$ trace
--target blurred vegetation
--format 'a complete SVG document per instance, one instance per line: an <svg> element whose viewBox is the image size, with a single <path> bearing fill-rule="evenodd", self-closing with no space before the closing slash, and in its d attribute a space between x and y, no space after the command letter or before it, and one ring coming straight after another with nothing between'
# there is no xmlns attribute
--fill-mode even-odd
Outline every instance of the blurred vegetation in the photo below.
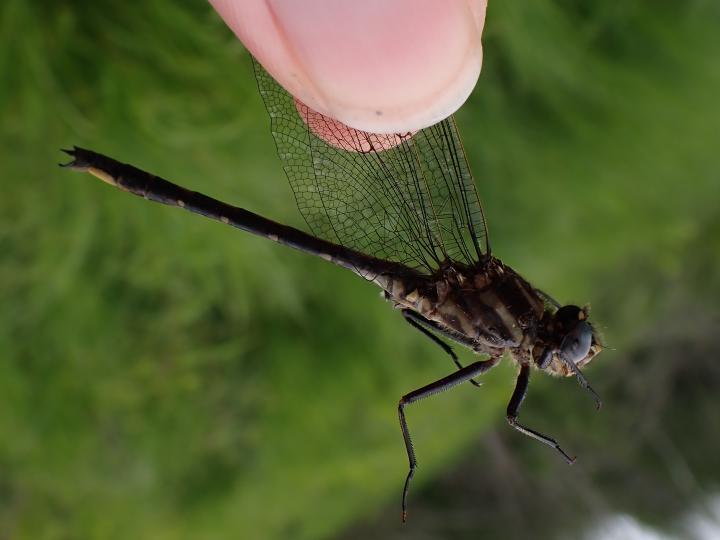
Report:
<svg viewBox="0 0 720 540"><path fill-rule="evenodd" d="M449 360L380 300L374 287L320 261L169 208L153 206L56 167L60 147L82 144L291 225L301 223L277 158L246 53L207 4L161 1L139 4L5 0L0 7L0 108L0 298L0 538L323 538L356 534L399 521L399 494L407 466L394 410L398 396L447 373ZM457 117L487 211L495 252L534 283L562 301L593 302L593 314L615 350L606 350L587 373L608 406L599 416L573 382L535 379L523 418L578 452L588 467L558 473L557 456L501 427L514 369L506 365L491 373L481 391L468 386L413 407L409 414L421 465L411 503L411 531L431 521L441 531L503 530L501 521L472 530L474 516L516 517L535 501L507 489L504 471L533 485L550 485L543 501L568 516L590 506L562 493L570 483L613 495L632 481L655 493L665 487L669 501L681 500L682 486L659 473L685 462L701 490L718 481L718 469L687 441L698 439L706 450L717 446L718 426L701 423L718 404L707 374L680 376L693 360L717 358L719 177L720 9L712 0L597 2L492 2L485 34L485 64L478 88ZM644 433L662 433L677 445L679 458L646 460ZM673 505L650 499L617 504L657 519ZM500 491L493 498L478 490L494 471ZM638 409L660 388L662 400ZM654 419L653 429L638 431L640 420ZM504 470L502 458L521 464Z"/></svg>

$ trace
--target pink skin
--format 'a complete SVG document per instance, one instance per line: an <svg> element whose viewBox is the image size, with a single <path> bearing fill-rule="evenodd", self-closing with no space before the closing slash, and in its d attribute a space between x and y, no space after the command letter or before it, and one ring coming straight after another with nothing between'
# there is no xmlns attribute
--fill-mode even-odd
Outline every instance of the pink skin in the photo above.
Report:
<svg viewBox="0 0 720 540"><path fill-rule="evenodd" d="M364 153L387 150L394 147L413 136L415 132L407 132L402 134L394 133L385 134L368 132L350 127L336 120L326 116L314 110L295 98L295 107L300 117L308 126L313 134L335 148L353 152Z"/></svg>
<svg viewBox="0 0 720 540"><path fill-rule="evenodd" d="M353 137L357 138L357 130L376 134L411 133L440 121L455 112L468 97L478 78L482 61L481 35L488 0L209 0L234 33L282 86L313 111L337 121ZM375 136L382 147L393 146L399 142L395 136ZM316 134L328 141L327 134L313 129ZM339 131L334 128L336 142Z"/></svg>

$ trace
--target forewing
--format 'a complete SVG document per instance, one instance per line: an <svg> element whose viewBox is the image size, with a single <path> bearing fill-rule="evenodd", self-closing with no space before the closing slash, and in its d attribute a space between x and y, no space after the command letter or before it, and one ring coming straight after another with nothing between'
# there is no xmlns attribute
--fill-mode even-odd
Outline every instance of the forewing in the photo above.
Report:
<svg viewBox="0 0 720 540"><path fill-rule="evenodd" d="M313 233L317 236L376 257L397 262L429 274L435 272L443 261L451 260L469 265L478 262L487 249L486 230L483 213L455 124L451 118L413 134L381 135L354 130L311 110L289 94L255 61L255 71L259 89L270 116L272 133L285 171L294 192L298 208Z"/></svg>

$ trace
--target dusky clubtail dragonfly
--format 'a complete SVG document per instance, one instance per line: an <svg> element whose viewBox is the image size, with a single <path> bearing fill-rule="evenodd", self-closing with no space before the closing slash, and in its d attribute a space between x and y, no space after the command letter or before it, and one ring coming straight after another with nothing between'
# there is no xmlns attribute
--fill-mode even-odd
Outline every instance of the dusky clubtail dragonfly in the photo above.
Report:
<svg viewBox="0 0 720 540"><path fill-rule="evenodd" d="M300 211L314 235L275 222L244 209L224 203L98 153L77 147L64 151L74 159L64 166L90 173L109 184L149 200L184 209L317 256L353 272L380 287L385 298L399 310L407 322L439 346L455 362L455 372L401 397L397 408L409 465L402 496L402 519L406 519L409 486L418 464L405 416L405 406L465 382L480 386L475 379L498 364L504 353L519 366L519 374L507 408L507 420L514 429L555 449L569 464L574 461L555 440L518 422L533 367L555 376L572 376L593 395L598 410L602 403L580 370L601 351L600 339L588 319L588 309L572 305L562 306L491 254L485 218L453 117L413 134L379 135L355 130L315 112L294 99L255 62L256 81L270 116L273 137ZM443 337L486 357L464 367Z"/></svg>

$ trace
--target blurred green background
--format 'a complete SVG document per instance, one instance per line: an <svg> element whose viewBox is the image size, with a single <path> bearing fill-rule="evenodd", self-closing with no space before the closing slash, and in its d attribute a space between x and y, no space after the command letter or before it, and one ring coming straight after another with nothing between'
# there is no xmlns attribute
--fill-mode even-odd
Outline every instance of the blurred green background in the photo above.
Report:
<svg viewBox="0 0 720 540"><path fill-rule="evenodd" d="M410 503L410 524L400 527L400 495L407 464L395 413L398 396L448 373L449 360L378 297L376 288L329 264L198 217L133 198L92 179L57 168L61 148L75 144L92 148L287 224L302 225L277 157L247 53L206 3L160 0L144 3L5 0L0 7L0 405L0 539L149 538L578 538L610 516L632 515L635 523L694 539L688 516L708 512L719 482L720 280L720 105L720 8L713 0L665 0L492 2L487 16L484 71L473 95L456 116L488 216L495 254L563 302L592 303L593 315L609 346L586 373L606 403L599 414L573 381L535 377L522 418L580 456L571 469L545 448L512 432L503 419L513 382L513 366L498 367L480 390L467 385L409 409L420 465Z"/></svg>

